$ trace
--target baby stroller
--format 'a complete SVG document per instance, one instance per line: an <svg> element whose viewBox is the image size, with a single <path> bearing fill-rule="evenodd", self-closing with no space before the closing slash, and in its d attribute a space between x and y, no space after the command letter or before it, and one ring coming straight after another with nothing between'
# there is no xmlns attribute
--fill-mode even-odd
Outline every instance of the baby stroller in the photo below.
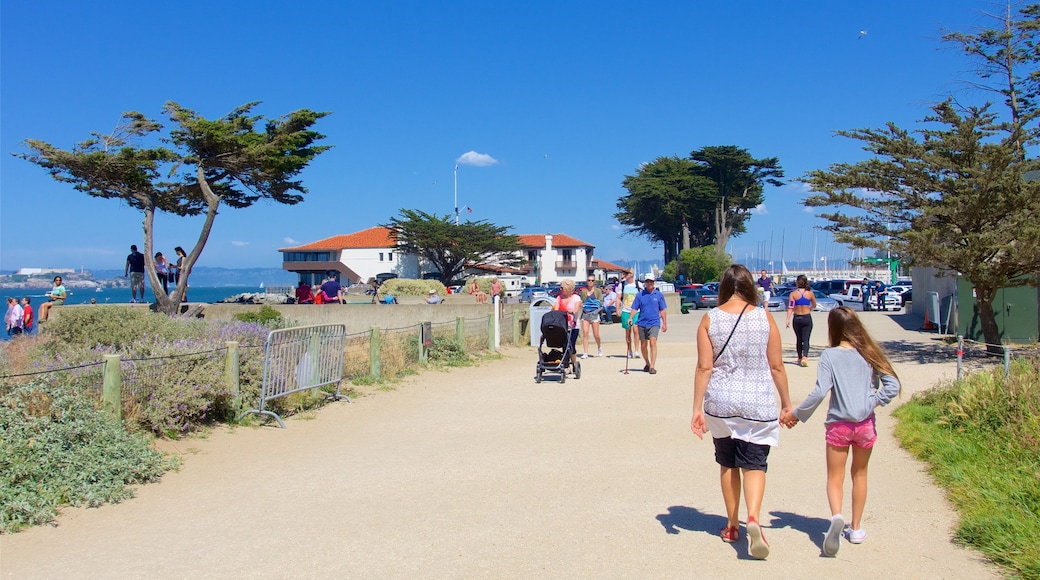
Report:
<svg viewBox="0 0 1040 580"><path fill-rule="evenodd" d="M574 379L580 379L581 373L580 363L572 360L569 337L570 331L566 312L554 310L544 314L540 323L541 337L538 348L539 360L537 365L535 379L536 383L542 382L543 372L554 372L560 374L560 384L565 382L568 368L573 365ZM542 344L551 349L547 352L542 350Z"/></svg>

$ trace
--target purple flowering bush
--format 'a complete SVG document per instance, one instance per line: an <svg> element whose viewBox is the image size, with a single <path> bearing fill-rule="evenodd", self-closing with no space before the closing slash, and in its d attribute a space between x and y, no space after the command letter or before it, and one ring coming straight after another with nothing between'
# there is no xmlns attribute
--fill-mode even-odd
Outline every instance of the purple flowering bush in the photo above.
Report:
<svg viewBox="0 0 1040 580"><path fill-rule="evenodd" d="M173 318L160 314L115 306L101 306L97 308L68 309L49 323L35 347L31 371L69 369L59 372L39 375L43 380L83 391L93 391L100 398L104 354L118 354L121 358L122 400L125 423L169 438L190 431L205 423L235 419L234 398L226 374L227 341L239 342L239 398L247 407L259 398L263 367L263 346L269 329L261 324L244 322L207 322L202 320Z"/></svg>

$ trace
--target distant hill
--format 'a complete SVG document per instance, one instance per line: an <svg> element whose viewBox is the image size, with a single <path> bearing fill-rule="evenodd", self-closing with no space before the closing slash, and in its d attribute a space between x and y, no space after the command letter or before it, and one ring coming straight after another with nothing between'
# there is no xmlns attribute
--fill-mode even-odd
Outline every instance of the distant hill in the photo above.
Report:
<svg viewBox="0 0 1040 580"><path fill-rule="evenodd" d="M226 268L198 266L193 268L189 283L194 286L201 287L246 286L258 286L262 282L266 285L295 285L297 278L296 274L277 268ZM117 270L91 270L95 280L102 280L114 278L122 278L124 274L124 269Z"/></svg>

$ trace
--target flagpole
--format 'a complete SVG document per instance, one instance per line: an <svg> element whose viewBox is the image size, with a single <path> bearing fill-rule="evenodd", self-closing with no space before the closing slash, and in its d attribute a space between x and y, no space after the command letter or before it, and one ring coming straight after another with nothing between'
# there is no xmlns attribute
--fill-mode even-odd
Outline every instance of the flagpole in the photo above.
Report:
<svg viewBox="0 0 1040 580"><path fill-rule="evenodd" d="M457 178L458 164L455 164L454 173L454 198L455 220L455 224L458 225L459 223L459 211L457 199Z"/></svg>

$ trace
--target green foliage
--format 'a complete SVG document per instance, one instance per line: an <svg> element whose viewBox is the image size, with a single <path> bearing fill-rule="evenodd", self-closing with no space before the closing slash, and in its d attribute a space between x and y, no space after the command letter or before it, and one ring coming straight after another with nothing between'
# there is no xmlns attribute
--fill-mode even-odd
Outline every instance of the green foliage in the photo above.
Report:
<svg viewBox="0 0 1040 580"><path fill-rule="evenodd" d="M718 280L725 269L733 261L728 254L719 254L714 245L681 251L677 259L667 264L663 274L665 279L678 280L678 275L682 274L689 282L702 283Z"/></svg>
<svg viewBox="0 0 1040 580"><path fill-rule="evenodd" d="M711 146L692 151L689 158L660 157L651 163L642 165L635 176L626 176L622 184L630 193L618 200L615 217L632 232L664 245L666 263L675 259L683 246L684 226L692 246L715 244L723 252L729 236L746 232L746 222L752 210L764 201L764 184L779 186L784 175L777 158L755 159L747 150L733 146Z"/></svg>
<svg viewBox="0 0 1040 580"><path fill-rule="evenodd" d="M805 200L806 206L832 208L832 212L823 214L837 241L859 247L889 249L909 263L959 273L974 286L981 329L988 344L1001 343L992 303L998 289L1036 282L1035 275L1040 258L1040 182L1036 178L1040 160L1026 158L1027 149L1040 142L1036 101L1040 69L1040 53L1036 49L1040 27L1040 5L1033 4L1013 15L1000 16L996 27L976 34L950 33L943 38L958 45L981 66L976 71L981 81L968 84L1002 95L1009 114L1003 118L993 111L990 103L967 107L952 98L932 106L917 132L907 131L889 122L884 128L838 131L839 135L859 141L872 158L854 164L836 163L827 170L811 171L802 178L815 194Z"/></svg>
<svg viewBox="0 0 1040 580"><path fill-rule="evenodd" d="M281 313L269 305L263 305L258 312L243 312L234 315L237 320L244 322L261 324L273 329L281 328L285 326Z"/></svg>
<svg viewBox="0 0 1040 580"><path fill-rule="evenodd" d="M202 337L205 331L205 324L202 320L180 318L172 320L167 316L142 309L113 305L95 305L88 308L63 308L59 315L44 323L41 334L45 341L40 345L52 353L64 351L68 347L91 349L98 346L122 349L132 343L139 343L144 336L169 341Z"/></svg>
<svg viewBox="0 0 1040 580"><path fill-rule="evenodd" d="M450 366L461 366L468 362L463 346L455 337L439 336L434 336L429 349L429 360L434 363L444 364Z"/></svg>
<svg viewBox="0 0 1040 580"><path fill-rule="evenodd" d="M291 205L301 202L307 190L297 178L302 169L329 147L315 144L325 137L310 128L328 114L302 109L275 120L251 114L258 102L244 104L220 119L208 120L174 102L167 102L163 110L176 127L162 137L163 125L137 112L124 113L115 131L111 135L96 134L67 151L40 140L25 140L29 152L15 155L47 170L52 177L94 197L118 199L143 213L145 267L161 311L169 315L177 314L193 265L203 251L220 205L243 209L264 198ZM161 289L153 262L153 229L155 212L168 212L179 216L206 215L196 243L185 259L178 284L169 296ZM137 145L145 140L172 145L151 147Z"/></svg>
<svg viewBox="0 0 1040 580"><path fill-rule="evenodd" d="M0 531L10 533L24 526L46 523L55 517L57 508L65 504L92 507L133 497L133 491L128 486L157 480L172 464L151 448L146 437L129 433L95 408L92 402L67 387L37 383L20 385L0 396Z"/></svg>
<svg viewBox="0 0 1040 580"><path fill-rule="evenodd" d="M72 368L98 362L107 354L120 354L123 389L135 395L124 398L123 413L128 426L146 430L161 436L174 437L216 420L232 419L235 412L230 406L232 395L225 375L226 341L239 341L240 393L246 405L259 401L263 368L263 344L270 329L257 323L209 323L195 319L172 318L138 309L116 306L86 308L69 308L50 321L31 349L29 357L35 361L33 370L72 369L43 375L41 379L87 392L99 392L101 367ZM294 404L278 398L272 407L277 413L280 404Z"/></svg>
<svg viewBox="0 0 1040 580"><path fill-rule="evenodd" d="M435 290L442 298L447 294L445 286L441 282L433 280L420 280L396 278L385 281L379 288L376 295L381 298L387 295L396 296L402 296L427 297L431 289Z"/></svg>
<svg viewBox="0 0 1040 580"><path fill-rule="evenodd" d="M492 259L503 265L519 265L522 261L517 254L521 249L518 237L508 233L512 226L497 226L486 221L468 221L458 224L449 216L439 216L416 210L400 209L400 217L395 217L382 226L393 231L401 251L419 255L437 268L441 275L440 283L447 285L463 271L466 263L482 263Z"/></svg>
<svg viewBox="0 0 1040 580"><path fill-rule="evenodd" d="M916 396L894 412L900 422L895 431L905 448L930 465L929 469L962 515L956 535L959 540L979 549L988 557L1022 577L1040 577L1040 546L1035 541L1035 531L1040 524L1040 391L1035 387L1040 381L1040 360L1032 359L1013 363L1009 378L1004 378L1002 369L975 373L960 382L950 382Z"/></svg>

